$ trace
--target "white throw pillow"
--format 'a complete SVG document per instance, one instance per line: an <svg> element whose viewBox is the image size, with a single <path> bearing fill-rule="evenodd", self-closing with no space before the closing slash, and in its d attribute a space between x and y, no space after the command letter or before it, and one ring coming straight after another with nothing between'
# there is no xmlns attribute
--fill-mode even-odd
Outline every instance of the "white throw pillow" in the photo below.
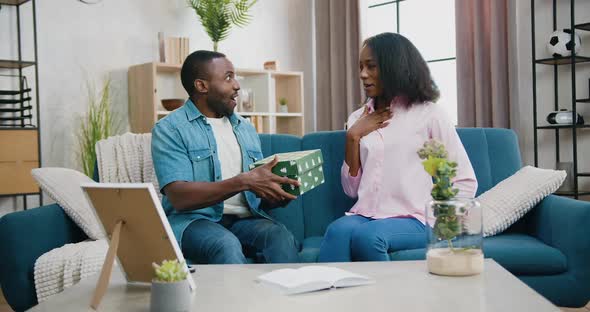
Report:
<svg viewBox="0 0 590 312"><path fill-rule="evenodd" d="M525 166L513 175L500 182L494 187L481 195L476 199L480 202L483 214L483 233L485 237L495 235L505 230L539 203L543 198L556 191L560 186L566 177L566 172L547 169L542 169L530 166Z"/></svg>
<svg viewBox="0 0 590 312"><path fill-rule="evenodd" d="M90 238L94 240L101 239L105 237L96 217L83 192L80 186L83 183L91 183L95 182L87 176L82 173L72 169L46 167L31 170L32 175L42 190L46 193L62 207L65 212L86 234Z"/></svg>

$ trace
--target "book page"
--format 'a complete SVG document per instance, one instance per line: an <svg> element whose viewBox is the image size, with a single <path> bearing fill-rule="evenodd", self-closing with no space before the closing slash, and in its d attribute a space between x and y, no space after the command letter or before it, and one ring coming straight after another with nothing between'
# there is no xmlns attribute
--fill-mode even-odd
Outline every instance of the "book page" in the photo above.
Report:
<svg viewBox="0 0 590 312"><path fill-rule="evenodd" d="M294 269L278 269L262 275L258 277L258 280L274 284L280 287L285 288L293 288L298 286L306 282L309 282Z"/></svg>
<svg viewBox="0 0 590 312"><path fill-rule="evenodd" d="M333 267L325 266L306 266L297 270L300 272L301 276L305 276L312 279L326 281L331 285L335 287L345 287L369 284L373 282L372 280L365 276L357 274L341 269Z"/></svg>
<svg viewBox="0 0 590 312"><path fill-rule="evenodd" d="M300 270L290 269L278 269L265 274L258 276L257 280L264 283L277 287L282 290L285 294L294 294L330 288L332 286L331 283L317 279L312 275L301 274Z"/></svg>

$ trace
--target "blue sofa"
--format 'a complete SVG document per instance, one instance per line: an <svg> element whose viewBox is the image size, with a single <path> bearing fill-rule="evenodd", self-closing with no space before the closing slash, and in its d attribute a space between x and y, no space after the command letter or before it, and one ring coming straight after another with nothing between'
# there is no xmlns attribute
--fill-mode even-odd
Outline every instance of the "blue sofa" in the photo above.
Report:
<svg viewBox="0 0 590 312"><path fill-rule="evenodd" d="M504 233L484 239L484 252L486 257L492 258L524 282L558 306L577 307L585 305L590 298L590 230L586 227L590 216L590 203L551 195ZM291 203L287 208L273 210L272 214L289 228L301 243L300 262L314 262L317 258L322 237L328 224L343 215L355 202L344 194L340 182L340 168L343 161L345 138L344 131L310 133L302 138L285 135L261 135L263 155L306 149L321 149L325 160L324 169L326 183ZM33 266L36 259L44 253L54 248L84 240L86 236L64 213L58 205L55 204L9 214L0 219L0 236L3 240L0 246L0 285L9 304L18 312L36 304L33 276ZM504 129L462 128L458 132L475 170L479 183L478 196L522 167L516 135L513 131ZM390 254L391 260L408 260L423 259L425 255L424 249L397 251Z"/></svg>

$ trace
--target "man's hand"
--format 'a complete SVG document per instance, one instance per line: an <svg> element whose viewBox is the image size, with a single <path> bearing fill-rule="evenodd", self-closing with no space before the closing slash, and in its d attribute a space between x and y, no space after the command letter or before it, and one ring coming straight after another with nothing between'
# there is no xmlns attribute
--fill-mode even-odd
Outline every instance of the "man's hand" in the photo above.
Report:
<svg viewBox="0 0 590 312"><path fill-rule="evenodd" d="M368 113L368 108L365 106L364 112L361 116L347 131L347 136L354 139L359 140L363 137L376 130L382 128L386 127L388 124L388 120L392 118L393 114L388 107L384 109L370 113Z"/></svg>
<svg viewBox="0 0 590 312"><path fill-rule="evenodd" d="M296 180L291 179L273 174L272 169L278 162L278 157L275 156L271 162L256 168L248 172L241 174L244 182L247 187L247 189L253 192L265 201L271 204L275 204L296 199L297 197L284 191L281 186L281 184L289 184L294 186L298 186L301 184Z"/></svg>

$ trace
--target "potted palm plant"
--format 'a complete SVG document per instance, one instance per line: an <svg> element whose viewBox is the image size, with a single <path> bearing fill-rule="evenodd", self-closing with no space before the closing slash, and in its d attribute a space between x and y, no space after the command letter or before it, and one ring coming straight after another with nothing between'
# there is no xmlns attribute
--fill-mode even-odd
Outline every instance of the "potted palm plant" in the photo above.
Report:
<svg viewBox="0 0 590 312"><path fill-rule="evenodd" d="M227 38L232 26L244 27L250 22L251 16L248 12L257 0L187 0L190 7L194 9L206 32L213 42L213 50L217 51L219 42Z"/></svg>
<svg viewBox="0 0 590 312"><path fill-rule="evenodd" d="M428 140L418 152L425 170L433 178L433 186L431 194L433 200L427 203L426 207L427 233L427 264L429 272L440 275L461 276L478 274L482 272L484 259L482 249L483 240L482 231L482 212L479 204L474 198L464 198L456 197L458 189L454 188L452 180L456 175L457 163L449 160L447 152L444 145L434 140Z"/></svg>
<svg viewBox="0 0 590 312"><path fill-rule="evenodd" d="M187 279L188 274L188 270L184 262L178 262L178 260L164 260L161 265L151 263L154 269L155 275L151 285L151 291L150 312L174 311L178 312L183 311L190 311L191 296L190 295L190 285Z"/></svg>

